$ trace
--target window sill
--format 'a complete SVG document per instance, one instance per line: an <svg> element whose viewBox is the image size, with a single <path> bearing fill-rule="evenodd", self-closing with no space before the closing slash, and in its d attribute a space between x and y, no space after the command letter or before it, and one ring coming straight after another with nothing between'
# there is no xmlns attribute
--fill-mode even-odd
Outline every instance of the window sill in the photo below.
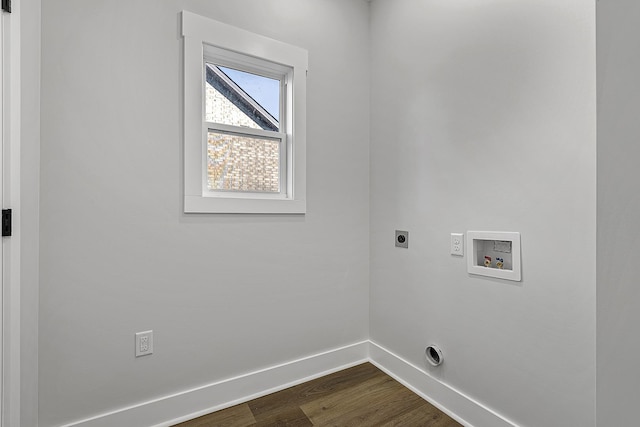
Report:
<svg viewBox="0 0 640 427"><path fill-rule="evenodd" d="M306 200L260 199L246 199L232 198L210 197L203 197L199 195L190 196L186 195L184 199L184 213L235 213L258 214L305 214L306 210Z"/></svg>

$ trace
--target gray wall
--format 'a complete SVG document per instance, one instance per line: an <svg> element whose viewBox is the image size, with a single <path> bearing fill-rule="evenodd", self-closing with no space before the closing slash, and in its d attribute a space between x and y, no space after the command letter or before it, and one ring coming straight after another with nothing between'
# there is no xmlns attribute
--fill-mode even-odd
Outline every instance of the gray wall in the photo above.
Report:
<svg viewBox="0 0 640 427"><path fill-rule="evenodd" d="M544 0L463 2L455 1L375 0L372 4L371 226L371 334L372 340L471 398L522 426L593 426L595 399L596 136L595 125L595 5L577 0ZM521 231L523 280L519 283L468 276L465 259L449 256L449 233L469 230ZM424 348L434 342L444 350L445 364L434 370L425 365ZM410 248L404 251L393 246L394 228L410 231Z"/></svg>
<svg viewBox="0 0 640 427"><path fill-rule="evenodd" d="M41 141L39 379L40 426L53 426L366 339L368 335L368 300L369 36L368 5L365 1L321 0L235 0L151 0L99 2L50 0L42 3L42 137ZM181 212L182 195L179 13L183 8L309 50L307 162L308 210L306 216L220 215L186 215ZM134 332L154 329L155 351L151 357L134 359Z"/></svg>
<svg viewBox="0 0 640 427"><path fill-rule="evenodd" d="M637 222L640 217L640 197L638 193L640 148L640 27L640 4L634 0L610 0L597 3L598 47L598 213L597 282L597 418L599 426L638 425L638 385L640 381L640 370L637 363L640 346L638 327L640 323L640 289L638 285L640 270L634 251L640 241L640 229Z"/></svg>
<svg viewBox="0 0 640 427"><path fill-rule="evenodd" d="M94 2L50 0L42 5L42 58L39 51L39 0L22 1L22 270L22 425L37 425L36 373L39 367L41 426L59 424L368 338L369 230L371 238L371 337L376 342L520 425L593 425L595 400L596 258L597 254L598 425L632 425L635 421L635 394L640 377L633 358L640 348L634 327L639 321L635 263L629 250L640 239L635 224L640 204L635 196L640 66L637 28L640 6L632 0L598 1L598 163L596 188L594 5L574 0L469 3L377 0L372 3L371 39L375 54L369 70L369 14L366 2L330 0L203 1L187 0ZM181 213L180 81L178 11L186 9L309 49L309 210L307 216L188 216ZM522 232L523 280L520 284L468 277L464 260L448 256L449 233L474 229L514 230ZM150 359L133 359L133 332L151 328L156 333L156 352ZM446 364L433 371L424 365L423 348L434 341L445 350ZM411 230L409 251L393 249L391 240L396 227ZM369 173L369 72L372 76L371 168ZM40 93L42 97L42 168L38 153ZM371 180L371 222L369 229L368 173ZM41 58L42 91L37 70Z"/></svg>

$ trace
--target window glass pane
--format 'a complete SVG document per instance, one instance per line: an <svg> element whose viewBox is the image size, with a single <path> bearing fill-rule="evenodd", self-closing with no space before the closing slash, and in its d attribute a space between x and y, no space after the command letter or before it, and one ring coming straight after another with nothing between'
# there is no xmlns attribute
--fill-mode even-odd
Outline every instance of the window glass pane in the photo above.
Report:
<svg viewBox="0 0 640 427"><path fill-rule="evenodd" d="M276 193L280 192L280 141L275 139L265 139L208 131L207 162L208 190L221 190Z"/></svg>
<svg viewBox="0 0 640 427"><path fill-rule="evenodd" d="M213 64L206 63L206 91L205 120L210 122L275 131L279 131L280 93L280 81L247 72L217 66Z"/></svg>

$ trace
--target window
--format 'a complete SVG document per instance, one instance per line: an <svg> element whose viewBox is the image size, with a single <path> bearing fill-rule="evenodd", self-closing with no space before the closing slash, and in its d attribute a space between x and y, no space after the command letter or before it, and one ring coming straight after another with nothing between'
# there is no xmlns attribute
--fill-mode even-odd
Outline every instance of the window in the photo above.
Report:
<svg viewBox="0 0 640 427"><path fill-rule="evenodd" d="M305 50L203 17L182 11L182 32L184 43L184 206L185 212L216 213L305 213L306 207L305 171L306 85L307 54Z"/></svg>
<svg viewBox="0 0 640 427"><path fill-rule="evenodd" d="M207 191L212 192L235 192L238 197L261 197L286 198L288 177L287 158L287 134L279 130L287 125L280 120L282 110L286 109L286 89L293 70L289 67L241 55L204 45L204 126L207 133Z"/></svg>

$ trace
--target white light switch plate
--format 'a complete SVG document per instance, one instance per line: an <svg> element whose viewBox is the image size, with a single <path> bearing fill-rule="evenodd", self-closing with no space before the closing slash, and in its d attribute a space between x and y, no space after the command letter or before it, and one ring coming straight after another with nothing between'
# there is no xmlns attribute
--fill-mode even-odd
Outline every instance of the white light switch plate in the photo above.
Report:
<svg viewBox="0 0 640 427"><path fill-rule="evenodd" d="M462 256L464 255L464 242L463 233L451 233L451 245L450 249L451 255Z"/></svg>

